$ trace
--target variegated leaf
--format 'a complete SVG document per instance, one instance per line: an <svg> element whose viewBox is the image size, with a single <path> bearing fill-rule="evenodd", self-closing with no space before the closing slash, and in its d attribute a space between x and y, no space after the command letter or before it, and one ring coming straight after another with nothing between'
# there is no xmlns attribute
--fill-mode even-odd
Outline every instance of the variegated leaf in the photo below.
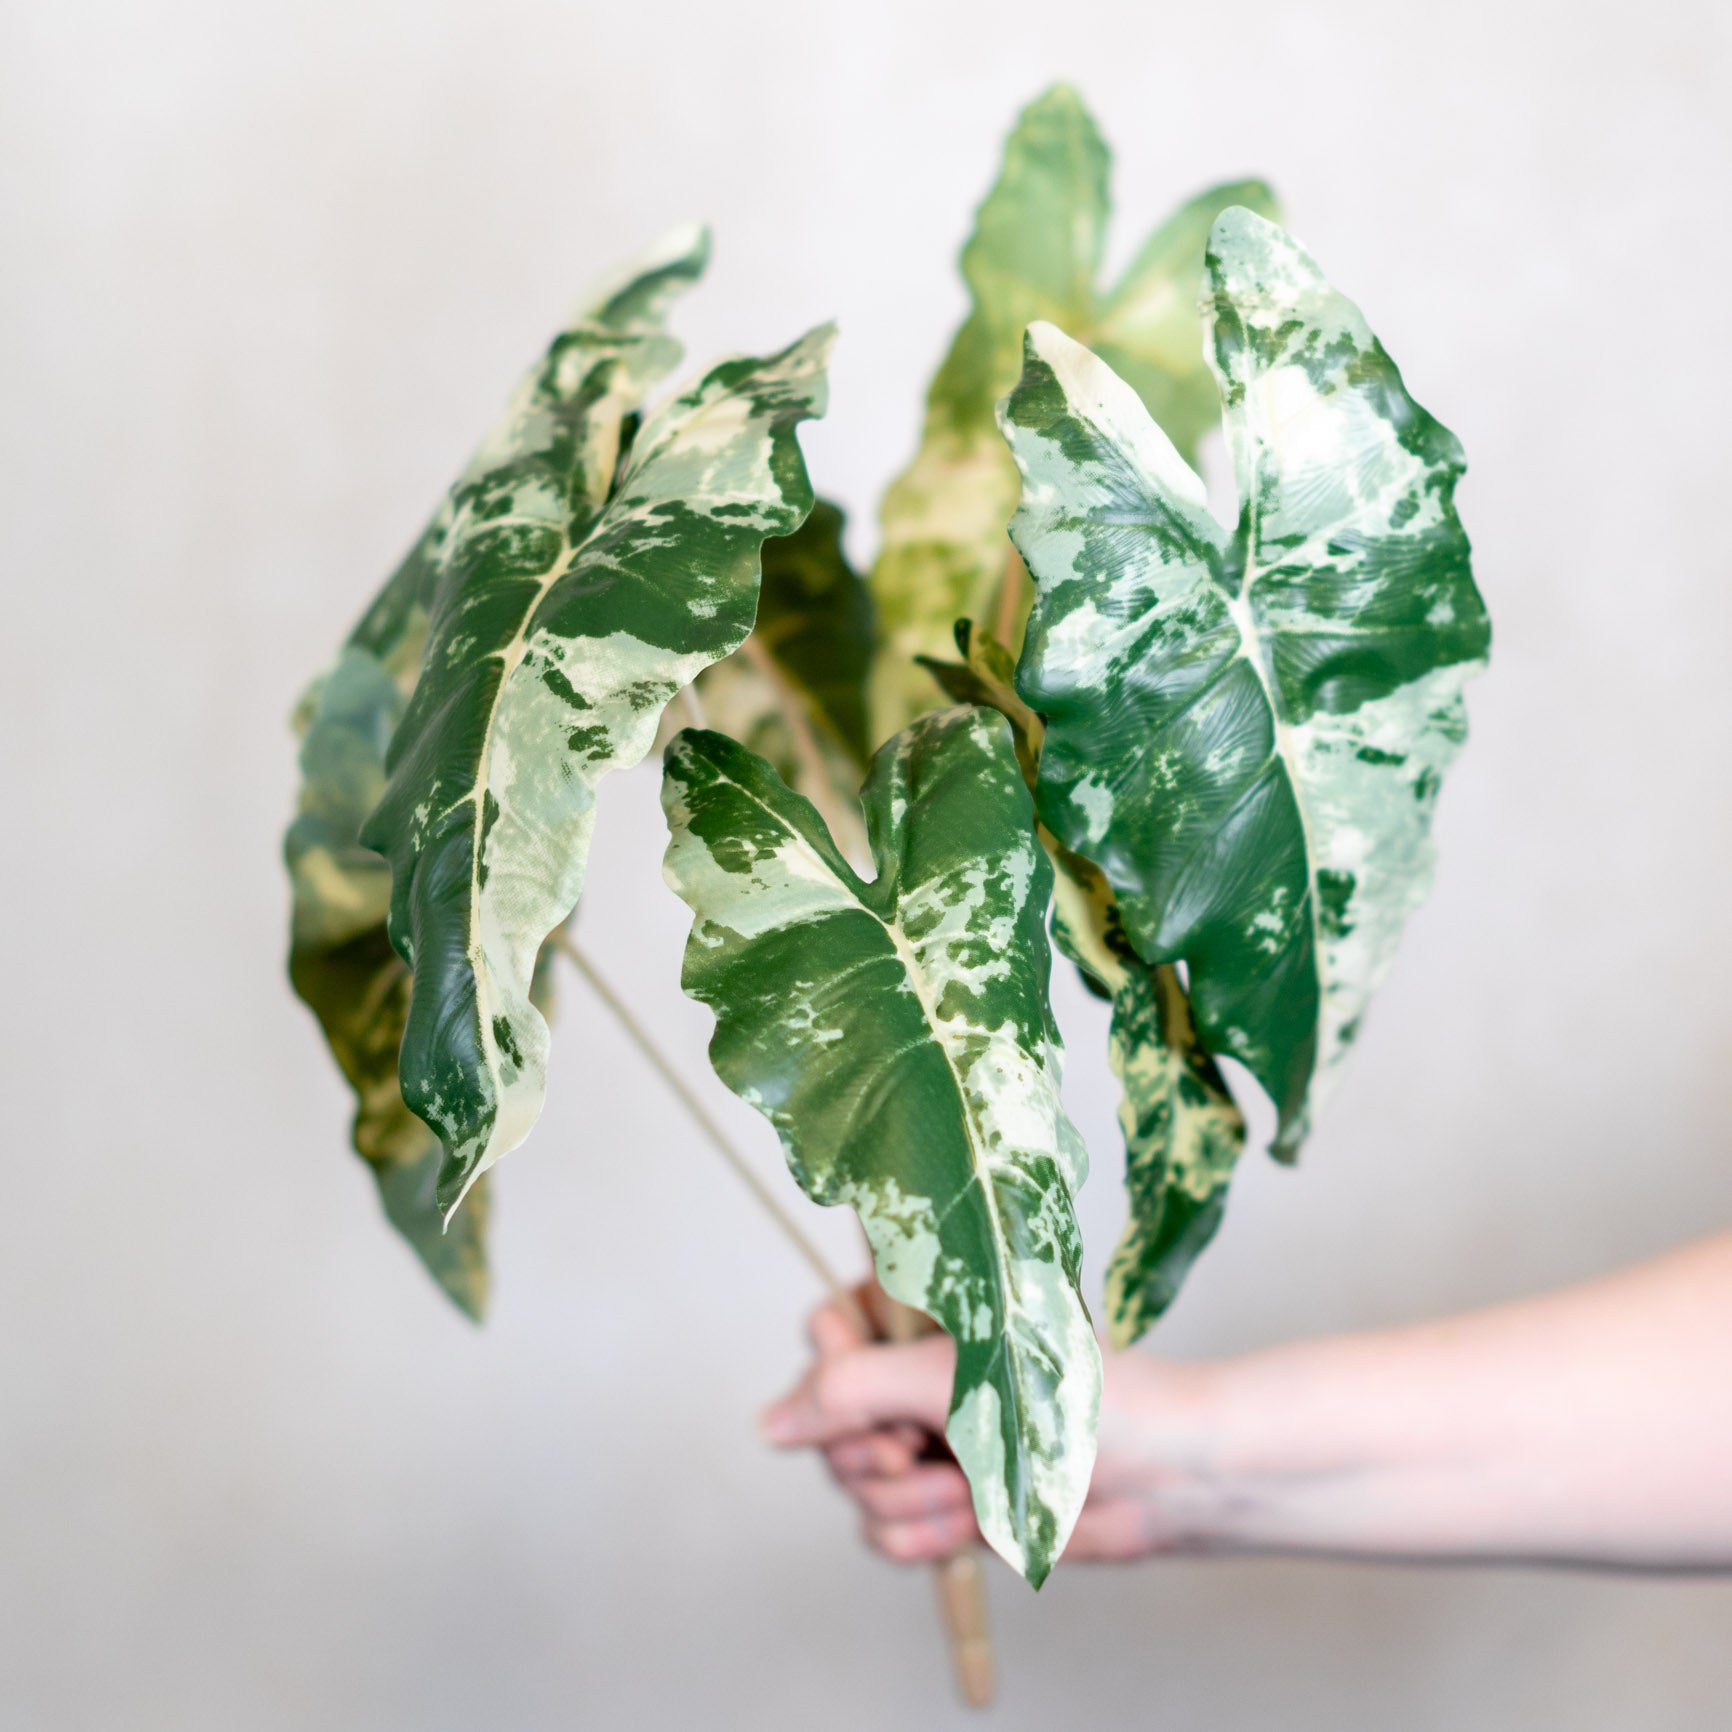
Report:
<svg viewBox="0 0 1732 1732"><path fill-rule="evenodd" d="M1191 1265L1220 1224L1232 1171L1244 1145L1245 1127L1219 1070L1196 1038L1187 994L1173 965L1144 963L1127 940L1116 898L1100 869L1066 848L1042 824L1039 834L1054 867L1053 936L1090 988L1113 1004L1108 1057L1121 1086L1119 1117L1126 1147L1127 1225L1107 1267L1105 1304L1110 1340L1119 1348L1136 1340L1170 1305ZM949 696L995 708L1011 721L1026 782L1035 787L1044 732L1041 721L1015 691L1013 658L989 635L963 620L956 628L962 663L925 662Z"/></svg>
<svg viewBox="0 0 1732 1732"><path fill-rule="evenodd" d="M844 860L809 803L786 787L763 760L716 732L682 732L667 752L668 880L695 912L682 983L718 1015L710 1053L719 1076L774 1124L798 1182L820 1204L850 1203L864 1221L881 1283L893 1297L934 1317L957 1341L958 1359L948 1438L970 1480L981 1529L994 1548L1038 1586L1064 1545L1090 1482L1099 1391L1099 1354L1077 1286L1080 1249L1071 1200L1085 1173L1086 1153L1060 1102L1058 1040L1047 996L1050 955L1043 928L1051 881L1007 725L988 711L962 707L927 715L879 751L862 793L876 876L862 881Z"/></svg>
<svg viewBox="0 0 1732 1732"><path fill-rule="evenodd" d="M1116 1348L1130 1345L1172 1304L1190 1268L1220 1226L1233 1171L1244 1145L1245 1125L1219 1070L1197 1038L1188 995L1174 965L1144 963L1125 937L1118 902L1100 869L1055 843L1054 937L1061 950L1106 992L1112 1004L1108 1059L1122 1087L1118 1115L1126 1149L1127 1223L1109 1262L1105 1280L1105 1308L1109 1339Z"/></svg>
<svg viewBox="0 0 1732 1732"><path fill-rule="evenodd" d="M649 748L665 703L700 671L738 648L753 623L763 539L794 530L812 504L794 427L821 410L830 330L817 331L772 358L729 360L647 419L624 450L628 421L676 353L657 327L670 277L628 283L555 344L538 387L518 404L492 447L496 461L459 487L434 595L425 668L390 748L387 790L361 834L392 862L391 941L416 974L399 1069L404 1099L439 1132L445 1150L437 1196L449 1215L474 1179L525 1138L543 1106L548 1035L527 994L540 943L575 907L586 870L597 782L610 770L633 766Z"/></svg>
<svg viewBox="0 0 1732 1732"><path fill-rule="evenodd" d="M489 1210L485 1182L472 1192L462 1216L448 1229L434 1195L441 1149L435 1134L404 1104L398 1080L398 1058L410 997L410 971L392 947L386 930L391 878L386 861L358 843L359 828L384 791L386 750L417 675L426 638L426 598L446 522L444 512L430 525L366 611L332 669L315 681L298 706L302 780L298 812L284 839L292 893L290 980L314 1014L357 1100L351 1140L374 1174L385 1213L453 1302L479 1322L488 1293L486 1242ZM543 947L530 990L535 1007L547 1018L552 1006L551 949Z"/></svg>
<svg viewBox="0 0 1732 1732"><path fill-rule="evenodd" d="M765 542L759 605L752 634L734 655L701 673L696 685L706 724L727 733L771 761L785 781L816 802L832 828L846 827L845 850L853 858L862 841L853 812L860 780L870 755L866 745L865 681L872 640L872 607L863 579L850 567L843 546L844 513L822 498L794 534ZM677 710L670 709L662 725L668 739L676 729Z"/></svg>
<svg viewBox="0 0 1732 1732"><path fill-rule="evenodd" d="M834 503L820 499L794 534L764 543L762 587L753 638L807 703L815 723L863 772L870 759L865 712L865 685L873 628L872 604L864 580L852 569L843 546L844 514Z"/></svg>
<svg viewBox="0 0 1732 1732"><path fill-rule="evenodd" d="M477 1320L485 1307L487 1197L480 1193L447 1234L433 1195L440 1154L437 1138L404 1104L397 1079L398 1055L409 996L409 972L387 939L389 869L382 859L357 844L358 827L384 788L384 750L406 699L397 682L369 650L352 641L328 675L307 695L300 809L284 844L293 894L289 974L295 990L316 1014L335 1058L356 1096L353 1143L373 1171L387 1215L454 1303Z"/></svg>
<svg viewBox="0 0 1732 1732"><path fill-rule="evenodd" d="M1327 284L1303 248L1251 211L1230 210L1215 224L1208 255L1209 324L1242 509L1236 531L1226 532L1207 511L1203 486L1127 385L1100 360L1048 324L1030 329L1024 375L1001 417L1025 480L1012 532L1039 590L1017 681L1023 698L1047 720L1037 800L1043 819L1066 845L1099 863L1117 894L1129 939L1147 962L1186 961L1198 1032L1208 1049L1243 1060L1279 1107L1278 1156L1295 1154L1430 876L1429 822L1442 775L1464 737L1463 683L1485 660L1490 634L1452 498L1463 464L1458 441L1415 403L1356 308Z"/></svg>
<svg viewBox="0 0 1732 1732"><path fill-rule="evenodd" d="M584 359L597 331L651 335L669 299L701 273L710 245L705 231L688 229L670 234L638 262L607 280L519 385L508 409L353 631L335 666L307 691L296 718L303 737L301 806L284 844L293 892L290 974L295 989L314 1011L357 1100L353 1142L373 1169L388 1216L456 1304L478 1319L486 1298L486 1196L479 1192L448 1232L435 1193L441 1155L437 1137L406 1107L398 1081L399 1054L410 1001L410 972L387 938L391 874L386 861L358 841L360 826L384 793L386 750L420 672L431 605L456 512L482 477L517 458L552 452L566 437L572 410L592 382ZM552 1004L549 954L536 959L528 995L544 1016ZM662 368L677 358L678 348L659 338Z"/></svg>
<svg viewBox="0 0 1732 1732"><path fill-rule="evenodd" d="M995 617L1020 629L1019 599L1025 584L1005 532L1017 495L1017 473L993 422L996 404L1018 378L1023 330L1035 319L1047 320L1109 355L1186 452L1214 419L1214 395L1205 364L1197 301L1204 243L1215 214L1235 203L1274 212L1273 197L1260 182L1243 182L1207 191L1180 209L1149 238L1115 288L1096 290L1107 225L1109 152L1075 90L1060 84L1028 106L1006 144L1000 176L980 208L961 261L972 307L930 389L920 450L887 492L882 509L882 549L870 577L880 630L871 683L872 738L882 740L934 701L912 657L947 655L955 619Z"/></svg>

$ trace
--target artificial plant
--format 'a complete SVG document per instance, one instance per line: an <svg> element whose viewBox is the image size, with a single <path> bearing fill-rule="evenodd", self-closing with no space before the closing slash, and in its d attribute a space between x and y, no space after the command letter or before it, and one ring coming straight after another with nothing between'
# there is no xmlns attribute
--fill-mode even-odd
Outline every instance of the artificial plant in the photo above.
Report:
<svg viewBox="0 0 1732 1732"><path fill-rule="evenodd" d="M639 762L663 732L668 881L694 912L682 985L716 1012L711 1057L721 1080L770 1119L807 1196L858 1211L885 1291L945 1327L959 1348L948 1441L968 1475L985 1538L1036 1586L1061 1552L1089 1483L1100 1372L1072 1204L1088 1162L1061 1101L1048 936L1112 1006L1109 1058L1122 1086L1130 1222L1107 1268L1110 1336L1128 1343L1160 1315L1218 1224L1245 1129L1218 1060L1237 1060L1277 1107L1276 1156L1295 1156L1429 875L1431 807L1464 731L1461 691L1490 641L1453 500L1461 449L1414 400L1359 313L1283 230L1260 182L1220 187L1191 201L1150 237L1116 285L1097 288L1107 213L1105 146L1074 93L1058 87L1023 113L962 258L973 305L930 391L919 451L884 499L881 549L865 580L847 562L839 510L813 498L795 428L824 409L827 329L766 357L727 360L655 403L679 355L663 319L705 263L704 235L680 234L600 289L553 342L301 710L303 793L286 845L295 895L290 968L356 1094L355 1147L374 1169L387 1213L455 1302L478 1317L485 1299L485 1173L531 1131L546 1089L548 960L581 896L599 778ZM1216 521L1193 466L1199 440L1222 425L1240 503L1234 527Z"/></svg>

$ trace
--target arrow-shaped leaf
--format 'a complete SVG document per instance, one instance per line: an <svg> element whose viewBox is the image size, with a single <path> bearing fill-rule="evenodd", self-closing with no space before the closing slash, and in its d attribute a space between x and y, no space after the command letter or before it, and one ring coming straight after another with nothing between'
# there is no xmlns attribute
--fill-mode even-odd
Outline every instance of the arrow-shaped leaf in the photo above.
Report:
<svg viewBox="0 0 1732 1732"><path fill-rule="evenodd" d="M883 544L869 580L878 610L879 643L871 683L872 737L882 739L933 703L932 692L911 658L947 655L954 620L992 618L1005 583L1023 587L1005 529L1017 497L1017 474L993 421L997 402L1017 382L1024 329L1034 320L1048 320L1109 356L1186 453L1215 419L1214 392L1206 369L1196 290L1209 226L1221 210L1235 203L1274 213L1273 196L1259 181L1212 188L1182 207L1152 234L1115 287L1097 289L1107 227L1109 151L1075 89L1059 84L1026 107L1006 143L999 177L980 207L961 261L972 307L930 388L920 450L885 495L881 517Z"/></svg>
<svg viewBox="0 0 1732 1732"><path fill-rule="evenodd" d="M1294 1155L1430 875L1429 821L1443 772L1464 738L1463 682L1484 662L1490 634L1452 498L1463 464L1457 440L1415 403L1361 316L1282 230L1243 209L1216 223L1208 255L1209 324L1242 510L1229 534L1208 513L1203 487L1130 389L1103 362L1047 324L1030 328L1024 375L1001 417L1025 480L1012 532L1039 589L1017 685L1048 725L1037 798L1042 818L1067 846L1099 863L1116 892L1130 941L1147 962L1186 961L1198 1030L1207 1048L1245 1061L1281 1111L1276 1153Z"/></svg>
<svg viewBox="0 0 1732 1732"><path fill-rule="evenodd" d="M410 1000L410 973L386 935L391 873L385 860L358 842L360 826L384 793L386 750L420 672L432 598L458 508L481 478L509 460L546 450L563 438L562 416L585 386L587 373L571 364L597 330L653 330L668 299L702 270L709 244L703 231L684 230L667 237L642 260L611 279L518 386L508 410L357 624L337 662L304 696L296 719L302 735L300 809L284 840L293 893L290 976L296 991L315 1013L357 1101L352 1140L375 1174L387 1215L459 1308L479 1319L486 1298L486 1197L479 1193L448 1233L434 1193L440 1160L438 1139L404 1104L398 1080L399 1053ZM551 977L542 958L529 993L545 1014Z"/></svg>
<svg viewBox="0 0 1732 1732"><path fill-rule="evenodd" d="M1119 1119L1126 1146L1127 1225L1107 1267L1105 1305L1110 1340L1120 1348L1136 1340L1169 1307L1190 1267L1220 1224L1230 1179L1245 1138L1244 1123L1217 1067L1196 1039L1188 997L1173 965L1144 963L1127 940L1115 895L1098 867L1066 848L1042 824L1039 833L1054 869L1053 937L1093 991L1112 1002L1108 1059L1121 1085ZM1042 722L1015 692L1013 659L990 635L962 620L955 630L963 662L923 662L952 698L994 707L1011 722L1025 779L1034 788L1044 737Z"/></svg>
<svg viewBox="0 0 1732 1732"><path fill-rule="evenodd" d="M403 1103L397 1076L398 1055L409 998L409 972L388 941L389 868L356 840L360 824L383 790L385 747L406 700L397 682L370 650L353 641L310 695L301 758L303 780L300 808L284 843L294 893L289 968L293 988L317 1015L333 1054L356 1095L353 1143L373 1171L386 1212L449 1298L477 1320L486 1306L486 1198L479 1194L448 1234L433 1196L440 1151L436 1136ZM374 641L402 648L403 633ZM414 653L408 663L410 678L419 658Z"/></svg>
<svg viewBox="0 0 1732 1732"><path fill-rule="evenodd" d="M399 1067L404 1099L438 1131L445 1148L437 1195L449 1214L478 1175L527 1136L543 1104L548 1034L528 992L541 942L574 908L584 880L598 780L644 756L666 701L701 669L737 648L752 625L761 541L796 527L812 501L793 428L821 408L829 331L817 332L772 358L727 361L644 423L625 451L629 417L678 353L656 327L674 275L666 270L629 281L556 343L540 376L491 444L493 462L458 486L434 595L425 668L390 748L388 788L361 835L392 862L391 941L416 974Z"/></svg>
<svg viewBox="0 0 1732 1732"><path fill-rule="evenodd" d="M486 1301L486 1198L483 1191L448 1232L435 1193L441 1150L431 1130L405 1106L397 1073L410 999L410 972L386 935L391 876L387 863L357 840L360 827L384 792L386 750L421 668L431 605L452 526L480 479L514 459L549 453L565 439L575 402L590 382L583 360L599 332L650 335L670 298L699 274L707 257L708 235L687 229L666 238L643 259L608 281L517 388L507 411L354 629L336 665L309 690L300 707L302 785L299 812L284 841L293 894L290 976L296 991L314 1011L357 1101L352 1140L375 1174L386 1213L455 1304L478 1319ZM538 957L528 996L544 1014L551 1001L546 957ZM670 365L678 349L660 338L659 365Z"/></svg>
<svg viewBox="0 0 1732 1732"><path fill-rule="evenodd" d="M1067 1539L1089 1482L1099 1385L1099 1354L1077 1286L1080 1247L1071 1200L1086 1171L1086 1153L1059 1100L1058 1041L1047 996L1050 955L1042 926L1052 883L1007 725L989 712L961 707L928 715L879 751L862 795L877 876L863 882L842 858L810 804L787 788L764 761L718 733L682 732L668 749L664 795L672 836L665 870L696 916L684 963L684 988L717 1012L711 1056L720 1077L775 1125L797 1180L818 1203L850 1203L863 1220L885 1290L937 1319L958 1343L956 1382L947 1437L970 1479L981 1529L991 1544L1038 1586Z"/></svg>

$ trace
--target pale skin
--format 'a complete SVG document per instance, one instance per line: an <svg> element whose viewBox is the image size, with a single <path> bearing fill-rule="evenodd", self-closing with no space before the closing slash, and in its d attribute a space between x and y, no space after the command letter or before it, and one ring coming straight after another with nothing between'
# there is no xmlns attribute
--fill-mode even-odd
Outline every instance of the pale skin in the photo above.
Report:
<svg viewBox="0 0 1732 1732"><path fill-rule="evenodd" d="M1214 1363L1176 1364L1139 1349L1106 1353L1099 1458L1065 1560L1129 1559L1172 1553L1276 1553L1380 1559L1522 1562L1653 1571L1732 1571L1732 1232L1590 1283L1507 1305L1417 1325L1293 1343ZM869 1343L841 1308L829 1304L810 1319L814 1359L794 1389L763 1415L764 1433L781 1448L817 1447L860 1511L866 1540L887 1557L908 1562L943 1558L977 1534L966 1483L951 1459L931 1459L948 1410L954 1350L942 1335L899 1346Z"/></svg>

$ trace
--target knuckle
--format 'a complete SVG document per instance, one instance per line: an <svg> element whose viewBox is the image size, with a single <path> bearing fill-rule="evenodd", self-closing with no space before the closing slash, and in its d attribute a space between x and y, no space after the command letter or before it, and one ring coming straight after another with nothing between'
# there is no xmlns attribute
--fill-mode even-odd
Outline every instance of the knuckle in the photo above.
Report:
<svg viewBox="0 0 1732 1732"><path fill-rule="evenodd" d="M919 1527L906 1523L888 1523L880 1528L880 1548L885 1555L898 1562L905 1563L917 1561L922 1555Z"/></svg>
<svg viewBox="0 0 1732 1732"><path fill-rule="evenodd" d="M862 1478L849 1487L850 1493L869 1516L880 1521L893 1518L897 1513L893 1497L888 1497L885 1483L879 1479Z"/></svg>
<svg viewBox="0 0 1732 1732"><path fill-rule="evenodd" d="M829 1359L815 1366L811 1374L811 1392L816 1405L830 1418L839 1418L852 1413L855 1397L856 1381L852 1365L845 1359Z"/></svg>
<svg viewBox="0 0 1732 1732"><path fill-rule="evenodd" d="M829 1446L824 1452L828 1466L838 1479L846 1480L860 1475L869 1470L872 1464L869 1456L861 1447L859 1440L850 1438Z"/></svg>
<svg viewBox="0 0 1732 1732"><path fill-rule="evenodd" d="M874 1433L871 1440L872 1463L875 1471L883 1477L899 1477L909 1472L913 1465L913 1454L891 1433Z"/></svg>

